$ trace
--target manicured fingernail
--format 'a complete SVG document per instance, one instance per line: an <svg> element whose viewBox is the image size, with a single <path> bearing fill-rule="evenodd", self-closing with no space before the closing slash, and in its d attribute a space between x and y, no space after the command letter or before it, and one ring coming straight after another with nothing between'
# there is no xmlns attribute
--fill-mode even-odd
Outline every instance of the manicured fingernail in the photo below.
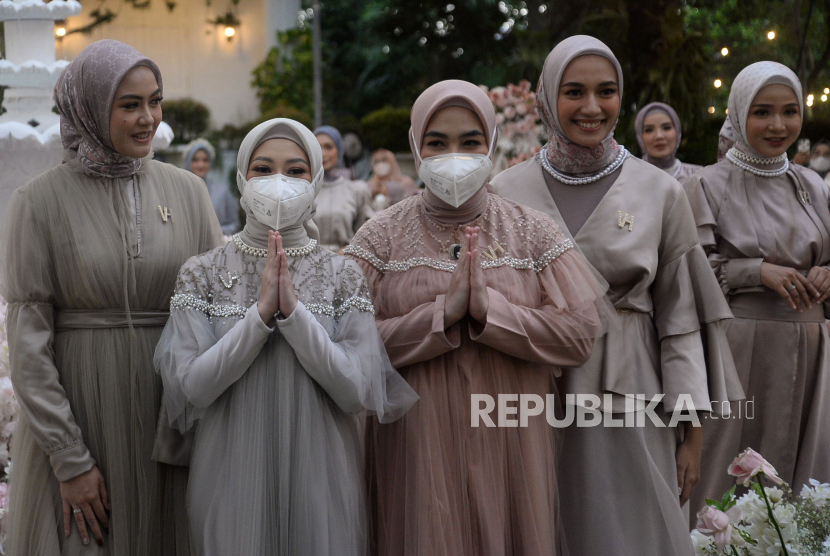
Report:
<svg viewBox="0 0 830 556"><path fill-rule="evenodd" d="M90 544L89 543L89 539L88 538L84 538L83 540L83 544L86 545Z"/></svg>

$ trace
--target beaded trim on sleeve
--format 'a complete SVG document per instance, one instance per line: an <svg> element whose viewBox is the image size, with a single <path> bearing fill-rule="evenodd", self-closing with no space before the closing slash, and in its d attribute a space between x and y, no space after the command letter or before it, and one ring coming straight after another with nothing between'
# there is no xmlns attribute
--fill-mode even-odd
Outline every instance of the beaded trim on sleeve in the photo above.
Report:
<svg viewBox="0 0 830 556"><path fill-rule="evenodd" d="M176 294L171 299L170 308L180 310L189 308L196 309L209 316L229 317L233 316L244 317L247 309L239 305L235 304L226 305L212 304L192 294Z"/></svg>
<svg viewBox="0 0 830 556"><path fill-rule="evenodd" d="M401 261L390 261L386 263L362 247L350 245L344 249L344 253L363 259L382 272L404 272L419 266L427 266L434 269L449 272L453 272L458 264L453 261L442 261L426 257L417 257ZM550 263L574 246L572 241L569 239L559 243L556 247L545 252L539 260L527 259L517 259L509 256L497 258L496 260L483 260L480 265L484 269L496 268L507 266L521 270L533 270L539 273Z"/></svg>
<svg viewBox="0 0 830 556"><path fill-rule="evenodd" d="M353 307L361 312L367 312L373 315L375 314L374 306L371 301L363 297L355 295L345 300L335 312L335 318L339 319L349 311Z"/></svg>

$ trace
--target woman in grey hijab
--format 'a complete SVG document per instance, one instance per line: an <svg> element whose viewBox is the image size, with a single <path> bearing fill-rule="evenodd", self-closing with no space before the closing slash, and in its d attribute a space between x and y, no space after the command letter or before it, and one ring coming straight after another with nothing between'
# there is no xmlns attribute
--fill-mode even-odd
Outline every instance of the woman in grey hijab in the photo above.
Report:
<svg viewBox="0 0 830 556"><path fill-rule="evenodd" d="M234 197L225 181L217 181L209 177L209 172L212 164L216 157L215 149L207 140L199 138L188 144L185 153L183 168L192 172L205 181L212 202L221 226L224 235L228 236L238 231L240 227L239 218L239 200Z"/></svg>
<svg viewBox="0 0 830 556"><path fill-rule="evenodd" d="M169 293L174 287L177 270L187 258L221 244L221 231L203 183L189 172L152 160L151 141L161 119L162 78L157 65L127 44L105 39L86 47L61 75L55 89L66 163L41 175L13 193L2 232L0 292L8 302L7 322L12 382L22 410L12 446L13 468L10 481L10 512L3 524L7 554L47 556L190 556L185 512L186 468L159 463L152 459L162 394L162 380L152 370L153 351L169 314ZM158 454L166 461L183 445L181 437L162 423Z"/></svg>

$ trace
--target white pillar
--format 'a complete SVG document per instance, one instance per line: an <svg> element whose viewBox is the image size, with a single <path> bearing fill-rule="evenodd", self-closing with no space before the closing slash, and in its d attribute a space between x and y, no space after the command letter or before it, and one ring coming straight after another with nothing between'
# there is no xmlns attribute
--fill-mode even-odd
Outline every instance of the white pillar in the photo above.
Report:
<svg viewBox="0 0 830 556"><path fill-rule="evenodd" d="M276 32L287 30L297 26L297 16L301 6L301 0L263 0L265 4L266 47L266 51L277 45Z"/></svg>

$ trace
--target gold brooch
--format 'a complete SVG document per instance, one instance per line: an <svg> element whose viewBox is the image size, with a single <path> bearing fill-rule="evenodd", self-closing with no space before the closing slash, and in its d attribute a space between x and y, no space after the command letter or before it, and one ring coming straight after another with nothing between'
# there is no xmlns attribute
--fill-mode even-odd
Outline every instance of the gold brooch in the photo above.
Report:
<svg viewBox="0 0 830 556"><path fill-rule="evenodd" d="M506 254L506 250L496 241L494 241L493 244L489 245L486 250L482 250L482 255L483 255L492 261L496 261L500 254Z"/></svg>
<svg viewBox="0 0 830 556"><path fill-rule="evenodd" d="M164 223L168 222L168 219L172 218L172 216L167 207L162 208L159 204L158 209L158 210Z"/></svg>
<svg viewBox="0 0 830 556"><path fill-rule="evenodd" d="M618 210L618 226L623 229L627 224L629 232L633 231L634 220L635 216L627 214L626 212L624 218L622 212Z"/></svg>

